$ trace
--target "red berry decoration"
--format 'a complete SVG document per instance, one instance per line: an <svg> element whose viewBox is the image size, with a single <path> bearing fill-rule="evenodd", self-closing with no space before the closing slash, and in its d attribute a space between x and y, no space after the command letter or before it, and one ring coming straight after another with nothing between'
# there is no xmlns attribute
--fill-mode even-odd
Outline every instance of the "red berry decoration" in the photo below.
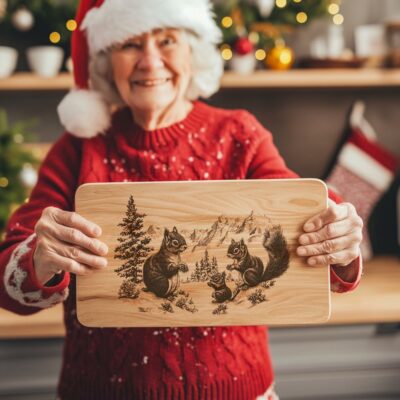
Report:
<svg viewBox="0 0 400 400"><path fill-rule="evenodd" d="M245 37L242 37L237 40L234 46L234 49L237 54L241 55L245 55L251 53L253 50L253 45L249 39Z"/></svg>

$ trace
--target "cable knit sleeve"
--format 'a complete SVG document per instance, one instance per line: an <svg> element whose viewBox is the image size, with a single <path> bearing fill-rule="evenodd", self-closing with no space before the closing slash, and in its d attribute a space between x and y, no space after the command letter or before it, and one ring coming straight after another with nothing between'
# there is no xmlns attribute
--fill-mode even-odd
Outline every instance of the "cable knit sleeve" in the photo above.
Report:
<svg viewBox="0 0 400 400"><path fill-rule="evenodd" d="M298 174L288 168L285 163L274 143L272 134L261 125L255 117L251 116L251 124L255 127L257 135L259 139L258 146L256 147L248 168L246 178L249 179L276 179L299 178ZM362 258L360 256L347 266L342 268L357 268L357 276L354 282L347 282L340 278L334 270L331 264L330 272L331 290L335 292L345 292L353 290L357 287L360 281L362 272ZM339 204L344 200L332 190L328 189L329 198Z"/></svg>
<svg viewBox="0 0 400 400"><path fill-rule="evenodd" d="M81 141L66 132L52 147L39 169L38 181L33 189L29 200L17 209L10 218L7 225L5 239L0 245L0 307L22 315L32 314L63 301L68 297L69 273L64 273L42 286L36 278L33 263L33 253L35 248L36 238L34 228L44 208L52 206L69 211L74 208L74 195L79 174L81 151Z"/></svg>

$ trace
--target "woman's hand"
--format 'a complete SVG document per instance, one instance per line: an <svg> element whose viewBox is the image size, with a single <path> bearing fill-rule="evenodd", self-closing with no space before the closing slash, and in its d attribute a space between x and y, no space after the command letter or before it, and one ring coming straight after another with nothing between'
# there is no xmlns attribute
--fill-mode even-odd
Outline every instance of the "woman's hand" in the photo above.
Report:
<svg viewBox="0 0 400 400"><path fill-rule="evenodd" d="M75 212L69 212L53 207L48 207L43 210L41 217L35 225L35 231L37 238L33 259L37 278L40 283L44 284L50 280L54 275L62 271L67 271L79 275L86 275L92 273L96 269L102 268L107 265L107 261L104 257L108 251L107 245L95 238L101 234L101 228L97 225L87 220Z"/></svg>
<svg viewBox="0 0 400 400"><path fill-rule="evenodd" d="M299 239L300 245L297 249L297 254L301 256L308 256L307 261L309 265L327 264L333 265L337 274L343 279L349 282L354 281L357 275L357 271L353 268L343 268L347 266L360 255L360 244L362 240L362 232L363 222L352 204L346 203L337 204L329 199L329 208L314 216L305 223L304 231L308 233L300 235Z"/></svg>

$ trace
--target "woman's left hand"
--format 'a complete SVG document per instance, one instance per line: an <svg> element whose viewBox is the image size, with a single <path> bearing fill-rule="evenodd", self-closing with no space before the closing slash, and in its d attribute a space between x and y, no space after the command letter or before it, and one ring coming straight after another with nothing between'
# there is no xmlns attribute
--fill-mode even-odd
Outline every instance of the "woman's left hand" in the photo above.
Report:
<svg viewBox="0 0 400 400"><path fill-rule="evenodd" d="M347 266L360 255L360 244L362 240L362 233L363 221L352 204L346 202L338 204L329 199L329 207L325 210L315 215L304 224L304 230L307 234L302 234L299 238L299 242L302 246L297 247L297 255L308 257L307 262L310 265L329 264L335 266L335 272L340 271L344 273L339 273L344 279L355 276L351 271L341 271L347 269L342 267Z"/></svg>

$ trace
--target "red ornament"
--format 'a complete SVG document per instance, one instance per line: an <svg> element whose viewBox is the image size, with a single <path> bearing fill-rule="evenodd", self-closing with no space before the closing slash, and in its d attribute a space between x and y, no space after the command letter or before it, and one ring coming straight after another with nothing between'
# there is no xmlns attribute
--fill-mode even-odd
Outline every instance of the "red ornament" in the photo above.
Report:
<svg viewBox="0 0 400 400"><path fill-rule="evenodd" d="M237 54L241 55L245 55L251 53L253 50L253 45L249 39L245 37L242 37L237 40L234 46L234 49Z"/></svg>

